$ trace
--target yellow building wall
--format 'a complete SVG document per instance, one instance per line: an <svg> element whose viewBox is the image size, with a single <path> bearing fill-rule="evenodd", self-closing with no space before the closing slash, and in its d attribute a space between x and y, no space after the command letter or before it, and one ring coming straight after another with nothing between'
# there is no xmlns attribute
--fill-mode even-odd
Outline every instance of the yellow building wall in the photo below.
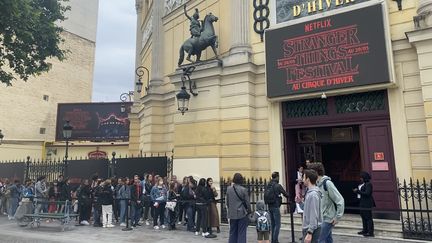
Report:
<svg viewBox="0 0 432 243"><path fill-rule="evenodd" d="M279 118L280 106L269 103L266 96L264 43L260 41L260 36L253 31L253 5L250 3L249 22L250 44L252 48L252 68L234 67L225 67L221 70L208 70L202 75L194 73L192 78L197 81L199 96L191 98L188 112L183 116L178 113L176 101L173 97L177 91L174 87L169 76L175 72L179 56L179 49L184 40L190 37L189 22L185 16L181 7L163 17L164 39L164 59L163 72L165 77L163 87L166 96L172 97L168 101L152 102L153 106L142 108L140 130L141 148L145 151L174 149L174 157L181 160L205 158L217 158L220 162L220 175L227 177L238 171L247 176L268 177L271 170L283 170L283 152L282 131L279 120L269 119L269 114ZM432 147L432 138L426 134L432 132L426 127L425 112L430 118L432 110L432 104L420 99L418 83L419 73L414 48L406 42L405 32L414 30L413 18L416 14L418 1L403 1L403 11L397 10L397 4L391 0L387 0L390 33L393 47L404 41L403 47L394 52L396 71L401 73L397 75L398 88L390 91L391 100L401 101L394 114L403 113L406 118L398 122L392 121L394 132L404 128L407 136L394 136L394 144L407 144L409 148L398 147L396 165L399 177L422 176L430 174L431 159L429 153ZM201 20L208 11L219 17L219 21L214 24L216 33L220 39L218 53L221 59L229 55L231 39L231 0L193 0L186 3L189 16L193 14L195 8L199 8ZM142 55L142 63L150 67L150 46ZM213 52L209 49L203 52L202 60L214 58ZM392 120L400 118L395 116Z"/></svg>

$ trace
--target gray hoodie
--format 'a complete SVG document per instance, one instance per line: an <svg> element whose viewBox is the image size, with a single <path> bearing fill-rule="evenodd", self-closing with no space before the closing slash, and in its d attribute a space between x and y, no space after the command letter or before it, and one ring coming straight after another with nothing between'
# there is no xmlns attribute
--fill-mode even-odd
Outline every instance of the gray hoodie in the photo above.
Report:
<svg viewBox="0 0 432 243"><path fill-rule="evenodd" d="M321 201L322 195L318 187L314 186L307 191L305 198L304 207L303 220L303 224L302 228L308 232L312 234L317 228L321 226L322 222L321 205Z"/></svg>
<svg viewBox="0 0 432 243"><path fill-rule="evenodd" d="M267 223L268 221L271 227L271 221L269 212L265 210L265 202L263 200L259 200L256 204L256 209L255 213L251 214L250 219L250 221L256 223L258 218L259 217L265 213L267 213L266 217L267 219Z"/></svg>
<svg viewBox="0 0 432 243"><path fill-rule="evenodd" d="M344 199L335 186L332 181L330 177L324 175L318 182L317 180L317 184L323 196L322 200L321 209L323 216L324 222L330 223L334 218L338 221L341 219L344 213ZM327 192L324 188L324 184L323 184L326 179ZM335 208L335 204L337 205L337 209Z"/></svg>

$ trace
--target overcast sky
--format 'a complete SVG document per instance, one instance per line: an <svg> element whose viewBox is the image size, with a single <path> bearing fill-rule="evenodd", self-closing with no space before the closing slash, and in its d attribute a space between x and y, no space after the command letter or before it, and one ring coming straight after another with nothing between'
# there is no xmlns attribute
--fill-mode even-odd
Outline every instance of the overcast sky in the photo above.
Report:
<svg viewBox="0 0 432 243"><path fill-rule="evenodd" d="M93 87L93 101L96 102L120 101L119 97L121 93L127 92L133 89L135 60L136 22L135 0L99 0L98 24L97 29L96 52L95 69Z"/></svg>

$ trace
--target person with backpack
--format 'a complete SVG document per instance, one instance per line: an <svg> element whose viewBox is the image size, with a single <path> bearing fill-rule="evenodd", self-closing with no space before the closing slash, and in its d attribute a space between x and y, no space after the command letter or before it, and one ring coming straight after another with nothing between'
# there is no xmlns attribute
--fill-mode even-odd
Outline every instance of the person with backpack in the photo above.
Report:
<svg viewBox="0 0 432 243"><path fill-rule="evenodd" d="M336 187L331 180L331 178L325 175L325 171L324 167L322 163L310 163L309 168L317 172L318 178L317 185L321 192L323 196L321 205L321 209L323 216L323 222L321 228L321 232L319 240L320 243L333 243L332 230L342 217L344 212L344 199Z"/></svg>
<svg viewBox="0 0 432 243"><path fill-rule="evenodd" d="M323 221L323 217L321 211L322 197L322 193L316 184L318 178L318 174L313 170L307 169L309 170L304 170L303 176L303 180L304 184L308 189L305 197L303 218L302 229L303 238L302 236L302 242L307 243L320 243L319 238L320 238L321 226Z"/></svg>
<svg viewBox="0 0 432 243"><path fill-rule="evenodd" d="M285 190L282 185L279 184L279 172L272 172L272 179L265 189L264 196L264 201L268 206L270 214L271 222L272 222L271 227L271 235L272 233L271 242L274 243L279 243L278 238L280 230L281 224L281 218L280 207L282 203L282 199L281 194L285 196L288 200L289 194Z"/></svg>
<svg viewBox="0 0 432 243"><path fill-rule="evenodd" d="M270 243L271 221L269 212L265 210L265 203L263 200L259 200L256 204L256 210L252 216L251 214L251 222L253 222L256 224L257 236L258 243Z"/></svg>

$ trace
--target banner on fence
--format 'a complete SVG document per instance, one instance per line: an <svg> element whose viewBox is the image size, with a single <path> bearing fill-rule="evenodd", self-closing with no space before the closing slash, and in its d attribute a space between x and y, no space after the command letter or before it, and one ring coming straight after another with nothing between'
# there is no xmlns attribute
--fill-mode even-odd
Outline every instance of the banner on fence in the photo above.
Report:
<svg viewBox="0 0 432 243"><path fill-rule="evenodd" d="M97 159L95 160L73 160L68 163L67 175L73 184L77 184L81 182L81 180L86 179L91 179L95 174L100 178L108 178L109 174L108 173L109 163L108 159Z"/></svg>
<svg viewBox="0 0 432 243"><path fill-rule="evenodd" d="M140 158L122 158L116 159L115 164L115 172L114 172L117 177L126 177L126 176L130 177L136 175L142 176L144 174L150 174L159 175L164 177L167 176L167 165L168 157L142 157Z"/></svg>
<svg viewBox="0 0 432 243"><path fill-rule="evenodd" d="M25 163L23 162L18 162L16 163L0 163L0 179L6 179L6 178L12 181L16 179L18 179L22 182L24 179L25 167Z"/></svg>

